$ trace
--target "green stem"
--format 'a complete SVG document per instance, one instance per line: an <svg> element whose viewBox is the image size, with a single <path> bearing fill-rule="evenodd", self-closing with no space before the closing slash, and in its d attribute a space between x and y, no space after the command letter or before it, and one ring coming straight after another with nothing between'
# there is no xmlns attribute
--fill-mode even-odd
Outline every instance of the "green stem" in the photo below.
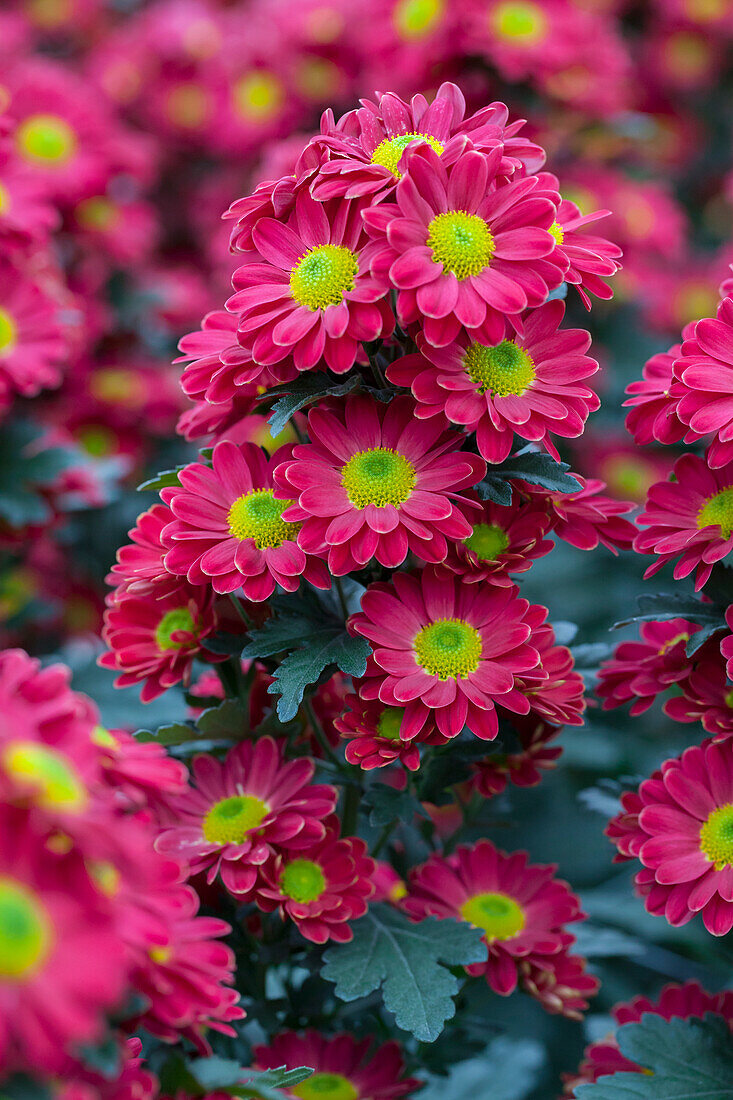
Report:
<svg viewBox="0 0 733 1100"><path fill-rule="evenodd" d="M380 852L382 851L398 823L398 818L394 818L392 821L387 823L383 828L372 850L371 854L373 858L377 858Z"/></svg>
<svg viewBox="0 0 733 1100"><path fill-rule="evenodd" d="M344 771L344 765L335 754L331 746L309 698L304 698L302 706L315 735L316 739L327 757L340 771Z"/></svg>
<svg viewBox="0 0 733 1100"><path fill-rule="evenodd" d="M234 593L230 593L229 596L231 602L239 617L250 630L254 624L243 607L240 600L236 597Z"/></svg>
<svg viewBox="0 0 733 1100"><path fill-rule="evenodd" d="M362 792L361 787L353 784L349 784L344 787L344 799L342 825L342 831L344 836L355 836L358 817L358 810Z"/></svg>
<svg viewBox="0 0 733 1100"><path fill-rule="evenodd" d="M341 608L345 621L349 619L350 614L348 608L340 577L333 577L334 586L338 595Z"/></svg>

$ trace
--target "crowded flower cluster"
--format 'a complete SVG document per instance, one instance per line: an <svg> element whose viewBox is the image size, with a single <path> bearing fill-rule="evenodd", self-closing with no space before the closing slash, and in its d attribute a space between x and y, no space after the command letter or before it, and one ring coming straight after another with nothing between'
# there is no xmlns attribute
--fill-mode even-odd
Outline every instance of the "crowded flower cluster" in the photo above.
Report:
<svg viewBox="0 0 733 1100"><path fill-rule="evenodd" d="M482 1058L481 1082L507 1071L497 1032L520 1034L514 1100L543 1099L591 1039L562 1096L593 1100L598 1078L664 1077L625 1043L624 1030L649 1020L733 1027L733 1006L714 952L733 925L733 590L725 560L733 545L733 305L729 120L717 115L712 91L728 74L733 15L727 0L380 0L360 7L349 0L13 0L0 11L0 833L0 1091L17 1100L188 1100L392 1100L465 1091L451 1076ZM638 637L594 647L637 560L667 578L640 609ZM636 890L669 939L661 952L640 953L627 880L615 911L593 886L614 868L634 870ZM600 801L608 838L596 863L575 840L577 791L606 769L623 778L580 794ZM621 386L649 354L642 378L627 386L629 442L613 423ZM680 749L656 747L669 727Z"/></svg>

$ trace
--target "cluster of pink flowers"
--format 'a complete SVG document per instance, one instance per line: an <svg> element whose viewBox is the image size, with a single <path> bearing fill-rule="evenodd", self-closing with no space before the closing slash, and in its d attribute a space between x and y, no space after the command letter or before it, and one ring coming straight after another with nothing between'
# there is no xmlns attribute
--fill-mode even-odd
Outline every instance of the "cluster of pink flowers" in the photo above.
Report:
<svg viewBox="0 0 733 1100"><path fill-rule="evenodd" d="M220 939L231 930L225 921L198 915L199 899L185 880L184 864L155 854L152 809L157 801L185 790L186 770L158 745L138 743L124 732L103 729L93 703L68 688L68 671L58 664L44 667L19 649L0 653L0 701L3 717L0 739L0 991L3 1025L0 1031L0 1063L4 1072L51 1076L93 1085L94 1072L86 1069L80 1049L105 1040L119 1045L121 1083L140 1096L152 1095L152 1079L138 1064L139 1042L125 1038L140 1025L169 1043L188 1038L204 1053L209 1049L205 1032L212 1028L233 1035L231 1023L244 1015L233 987L234 954ZM110 1032L110 1015L122 1022Z"/></svg>

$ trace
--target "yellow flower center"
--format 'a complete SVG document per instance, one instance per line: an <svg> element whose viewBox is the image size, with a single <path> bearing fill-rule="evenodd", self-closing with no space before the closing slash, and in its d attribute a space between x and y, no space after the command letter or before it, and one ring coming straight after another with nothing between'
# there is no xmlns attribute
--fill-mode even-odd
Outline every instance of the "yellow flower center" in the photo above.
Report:
<svg viewBox="0 0 733 1100"><path fill-rule="evenodd" d="M103 231L110 228L119 221L120 214L119 209L113 202L106 197L99 195L82 200L77 206L75 212L76 222L84 229L95 231Z"/></svg>
<svg viewBox="0 0 733 1100"><path fill-rule="evenodd" d="M88 801L88 794L85 786L73 766L59 751L36 742L19 740L9 742L2 751L2 763L7 773L15 779L32 790L37 804L47 809L78 813L84 810Z"/></svg>
<svg viewBox="0 0 733 1100"><path fill-rule="evenodd" d="M464 541L464 545L482 561L496 561L499 557L508 547L509 539L505 531L498 524L479 524L474 526L472 534Z"/></svg>
<svg viewBox="0 0 733 1100"><path fill-rule="evenodd" d="M519 0L509 0L497 6L490 14L490 29L500 38L524 45L532 45L538 43L546 36L548 29L548 20L542 9L536 4Z"/></svg>
<svg viewBox="0 0 733 1100"><path fill-rule="evenodd" d="M414 466L404 456L388 448L374 448L355 453L343 467L341 482L346 491L350 501L356 508L362 509L371 504L381 508L389 504L398 506L408 499L415 487L416 477Z"/></svg>
<svg viewBox="0 0 733 1100"><path fill-rule="evenodd" d="M70 125L61 117L48 114L37 114L27 118L18 126L15 136L19 152L30 160L48 165L58 166L69 160L75 151L77 142L76 136Z"/></svg>
<svg viewBox="0 0 733 1100"><path fill-rule="evenodd" d="M118 445L118 439L115 433L104 425L98 424L89 424L81 428L75 433L78 443L90 455L96 457L102 457L116 452Z"/></svg>
<svg viewBox="0 0 733 1100"><path fill-rule="evenodd" d="M688 17L697 22L710 22L721 18L728 12L728 0L686 0L685 7Z"/></svg>
<svg viewBox="0 0 733 1100"><path fill-rule="evenodd" d="M318 899L326 888L326 881L321 867L315 862L305 859L296 859L287 865L283 871L280 880L280 888L284 894L299 903L307 903Z"/></svg>
<svg viewBox="0 0 733 1100"><path fill-rule="evenodd" d="M443 15L445 8L445 0L399 0L393 11L393 24L398 34L409 40L419 39L430 34Z"/></svg>
<svg viewBox="0 0 733 1100"><path fill-rule="evenodd" d="M444 146L438 140L431 135L412 132L403 135L399 135L383 141L377 146L371 157L371 163L380 165L390 170L397 178L401 178L401 173L398 169L398 165L403 153L415 140L422 139L428 142L431 147L438 155L442 155Z"/></svg>
<svg viewBox="0 0 733 1100"><path fill-rule="evenodd" d="M0 215L8 213L10 208L10 197L7 189L0 184Z"/></svg>
<svg viewBox="0 0 733 1100"><path fill-rule="evenodd" d="M276 500L272 489L257 489L244 494L234 501L229 510L228 521L230 533L239 540L252 539L258 549L280 546L284 540L293 540L301 525L283 521L282 512L293 502L288 500Z"/></svg>
<svg viewBox="0 0 733 1100"><path fill-rule="evenodd" d="M8 876L0 876L0 979L7 981L21 981L32 976L43 964L48 955L52 940L52 926L50 917L40 899L24 884Z"/></svg>
<svg viewBox="0 0 733 1100"><path fill-rule="evenodd" d="M359 1093L352 1083L343 1075L332 1073L315 1073L310 1077L289 1090L298 1100L359 1100Z"/></svg>
<svg viewBox="0 0 733 1100"><path fill-rule="evenodd" d="M208 842L221 845L242 843L247 834L259 827L269 812L269 806L259 798L249 795L238 795L222 799L212 805L204 818L202 827L203 835Z"/></svg>
<svg viewBox="0 0 733 1100"><path fill-rule="evenodd" d="M99 401L112 404L118 404L133 409L138 408L145 402L147 395L147 389L144 381L134 370L111 366L94 371L89 381L89 390L93 397Z"/></svg>
<svg viewBox="0 0 733 1100"><path fill-rule="evenodd" d="M282 83L274 74L263 70L254 70L239 78L235 83L233 89L233 99L235 108L242 118L249 122L262 122L276 114L283 104L285 93Z"/></svg>
<svg viewBox="0 0 733 1100"><path fill-rule="evenodd" d="M722 537L728 539L733 529L733 486L720 491L706 500L696 518L697 528L702 529L709 526L719 526Z"/></svg>
<svg viewBox="0 0 733 1100"><path fill-rule="evenodd" d="M564 241L564 232L563 227L555 220L549 228L548 232L552 235L558 245L562 245Z"/></svg>
<svg viewBox="0 0 733 1100"><path fill-rule="evenodd" d="M495 248L493 237L486 222L480 216L462 211L451 211L437 214L429 224L427 244L432 251L434 261L442 265L445 271L451 271L460 280L477 275L489 265Z"/></svg>
<svg viewBox="0 0 733 1100"><path fill-rule="evenodd" d="M15 322L8 312L0 308L0 355L11 352L14 346L16 341L17 330Z"/></svg>
<svg viewBox="0 0 733 1100"><path fill-rule="evenodd" d="M358 272L358 259L355 253L345 246L329 245L312 247L297 263L290 273L290 288L294 299L312 311L326 308L331 305L338 305L343 299L346 292L353 290Z"/></svg>
<svg viewBox="0 0 733 1100"><path fill-rule="evenodd" d="M464 356L464 369L482 394L488 392L497 396L522 395L536 377L534 362L525 350L509 340L505 340L493 347L487 346L477 342L470 344Z"/></svg>
<svg viewBox="0 0 733 1100"><path fill-rule="evenodd" d="M525 927L525 917L523 909L511 896L498 892L487 892L476 895L465 902L460 910L463 919L484 931L488 939L508 940L515 936Z"/></svg>
<svg viewBox="0 0 733 1100"><path fill-rule="evenodd" d="M169 610L161 619L155 631L155 641L160 651L164 651L183 648L191 644L190 638L175 640L173 635L181 632L190 635L196 635L196 626L188 608L183 607Z"/></svg>
<svg viewBox="0 0 733 1100"><path fill-rule="evenodd" d="M341 73L337 65L325 58L312 56L303 59L299 64L295 74L296 84L301 94L307 98L319 102L338 96L341 80Z"/></svg>
<svg viewBox="0 0 733 1100"><path fill-rule="evenodd" d="M700 834L700 849L709 861L715 865L716 870L721 870L726 866L733 864L733 803L729 803L713 811L701 827Z"/></svg>
<svg viewBox="0 0 733 1100"><path fill-rule="evenodd" d="M171 947L167 945L160 945L148 949L148 955L153 962L158 965L164 965L169 962L173 955L173 951Z"/></svg>
<svg viewBox="0 0 733 1100"><path fill-rule="evenodd" d="M377 732L380 737L390 740L400 741L400 733L400 729L404 711L402 708L390 707L385 707L379 717L377 724Z"/></svg>
<svg viewBox="0 0 733 1100"><path fill-rule="evenodd" d="M32 572L22 567L17 567L10 570L0 577L0 618L8 620L27 607L37 593L38 587Z"/></svg>
<svg viewBox="0 0 733 1100"><path fill-rule="evenodd" d="M90 876L97 886L101 893L108 897L113 897L118 893L121 881L121 876L119 871L114 865L107 861L93 861L87 865Z"/></svg>
<svg viewBox="0 0 733 1100"><path fill-rule="evenodd" d="M99 747L115 750L119 747L117 739L107 729L100 725L96 725L91 734L91 738L92 743Z"/></svg>
<svg viewBox="0 0 733 1100"><path fill-rule="evenodd" d="M446 618L437 620L421 629L414 639L413 644L417 661L430 675L437 675L440 680L464 678L478 668L482 650L482 641L480 633L465 620L454 618Z"/></svg>

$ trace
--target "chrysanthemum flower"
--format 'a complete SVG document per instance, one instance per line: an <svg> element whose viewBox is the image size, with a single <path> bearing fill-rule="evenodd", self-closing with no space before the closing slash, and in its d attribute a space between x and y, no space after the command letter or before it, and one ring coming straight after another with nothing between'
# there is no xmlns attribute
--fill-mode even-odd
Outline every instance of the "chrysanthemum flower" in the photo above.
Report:
<svg viewBox="0 0 733 1100"><path fill-rule="evenodd" d="M637 790L623 791L620 797L621 810L610 819L605 829L604 833L616 847L617 851L613 858L613 863L620 863L638 857L639 850L645 838L638 827L638 816L644 804ZM655 770L650 778L656 781L661 780L662 774L661 770Z"/></svg>
<svg viewBox="0 0 733 1100"><path fill-rule="evenodd" d="M511 505L505 506L489 501L481 502L481 516L472 516L473 528L470 537L449 544L447 556L441 563L441 567L461 576L464 583L475 584L487 581L505 587L512 584L510 575L527 571L534 561L550 552L554 544L544 537L550 528L550 516L536 501L523 499L515 493Z"/></svg>
<svg viewBox="0 0 733 1100"><path fill-rule="evenodd" d="M524 321L524 336L515 333L505 321L493 335L493 345L475 340L465 332L447 346L431 347L428 336L416 338L422 354L407 356L392 363L386 375L396 385L409 386L418 404L416 415L423 418L442 413L451 421L475 432L480 453L491 463L501 462L510 454L514 436L541 443L556 455L550 436L579 437L589 413L599 407L599 398L581 381L598 371L598 363L585 354L590 345L590 334L584 330L559 328L566 307L562 301L553 301L530 313Z"/></svg>
<svg viewBox="0 0 733 1100"><path fill-rule="evenodd" d="M271 738L262 738L255 743L242 742L230 751L223 763L206 754L195 758L192 767L195 786L169 803L169 825L164 828L156 843L157 850L187 860L192 873L206 870L209 883L219 874L224 885L234 896L251 895L261 867L273 854L273 849L300 852L313 846L324 838L326 831L323 821L334 809L337 794L334 787L310 784L315 770L313 761L305 758L284 762L281 750Z"/></svg>
<svg viewBox="0 0 733 1100"><path fill-rule="evenodd" d="M502 174L509 176L519 166L530 172L536 170L545 160L544 150L518 134L525 123L521 120L508 125L508 110L503 103L494 102L468 118L464 118L466 106L463 95L455 83L442 83L431 104L422 94L415 95L408 104L392 92L381 96L374 102L364 99L360 108L350 112L335 123L328 111L322 121L321 134L312 141L315 146L328 151L329 159L322 163L311 187L313 196L320 201L339 196L350 198L389 194L402 176L402 160L405 150L420 140L427 142L446 165L454 163L464 151L469 141L474 148L482 150L503 146Z"/></svg>
<svg viewBox="0 0 733 1100"><path fill-rule="evenodd" d="M252 443L235 444L227 440L217 444L213 451L211 467L194 462L179 472L180 485L161 490L161 496L174 514L162 537L169 548L164 558L165 568L172 574L185 575L192 585L210 584L216 592L227 593L242 589L246 597L255 603L271 597L277 583L291 593L297 589L302 577L324 590L331 583L323 562L307 554L296 542L300 527L283 516L290 502L274 497L272 472L290 453L290 447L282 448L270 460L261 449Z"/></svg>
<svg viewBox="0 0 733 1100"><path fill-rule="evenodd" d="M613 293L606 280L616 274L621 266L619 262L622 252L619 246L604 238L584 232L587 226L607 216L610 211L602 210L583 215L575 202L563 198L558 206L556 218L551 231L556 240L559 252L565 256L568 266L564 276L566 282L576 287L587 309L591 308L590 293L603 300L611 300ZM559 192L558 178L549 173L540 173L540 181L554 193Z"/></svg>
<svg viewBox="0 0 733 1100"><path fill-rule="evenodd" d="M162 540L162 532L173 517L169 508L162 504L156 504L139 515L134 527L127 533L132 542L117 549L116 562L112 567L107 582L125 590L142 593L167 578L168 574L162 560L167 549Z"/></svg>
<svg viewBox="0 0 733 1100"><path fill-rule="evenodd" d="M637 518L638 525L648 529L636 536L634 547L637 552L657 555L657 559L644 573L645 578L657 573L666 563L679 558L673 574L676 579L682 579L695 571L695 591L700 590L707 582L714 566L733 550L733 461L718 469L710 469L704 459L687 453L674 464L672 480L657 483L650 488L645 510Z"/></svg>
<svg viewBox="0 0 733 1100"><path fill-rule="evenodd" d="M537 650L540 660L537 667L519 676L517 685L529 701L532 713L541 718L556 725L582 725L585 706L583 677L575 671L572 654L566 646L556 644L555 634L551 624L547 623L548 610L540 605L531 605L525 620L530 624L532 646Z"/></svg>
<svg viewBox="0 0 733 1100"><path fill-rule="evenodd" d="M110 593L104 619L103 638L110 650L99 658L100 665L118 672L116 687L142 683L141 698L144 702L151 701L175 684L188 679L193 661L200 651L205 638L214 632L216 627L212 593L207 587L190 585L171 579L167 582L159 583L142 595L124 591ZM210 660L221 660L220 656L211 655Z"/></svg>
<svg viewBox="0 0 733 1100"><path fill-rule="evenodd" d="M303 1033L285 1032L274 1037L268 1046L258 1046L253 1049L257 1068L264 1070L286 1065L293 1066L306 1065L315 1070L311 1077L289 1090L289 1094L300 1100L394 1100L411 1095L422 1084L417 1079L404 1076L405 1068L401 1049L394 1040L375 1047L371 1039L358 1041L351 1035L344 1033L327 1038L311 1030Z"/></svg>
<svg viewBox="0 0 733 1100"><path fill-rule="evenodd" d="M531 645L528 602L518 598L516 588L464 586L427 568L419 575L396 573L391 584L376 583L369 586L362 600L362 611L349 619L349 630L366 637L374 647L360 692L364 699L379 699L389 706L406 708L400 726L400 737L411 740L432 718L443 736L455 737L467 726L476 736L490 741L498 732L496 704L516 713L527 713L530 705L516 683L520 674L538 666L539 655Z"/></svg>
<svg viewBox="0 0 733 1100"><path fill-rule="evenodd" d="M589 998L596 995L600 987L600 981L586 970L586 960L567 951L561 951L552 955L534 957L519 964L520 984L522 989L538 1000L544 1009L551 1014L561 1015L574 1020L581 1020L583 1011L589 1007Z"/></svg>
<svg viewBox="0 0 733 1100"><path fill-rule="evenodd" d="M160 1084L156 1076L146 1068L142 1056L142 1042L138 1037L118 1039L117 1070L114 1077L107 1076L87 1063L69 1058L65 1064L56 1089L58 1100L86 1100L91 1096L104 1100L155 1100L160 1091Z"/></svg>
<svg viewBox="0 0 733 1100"><path fill-rule="evenodd" d="M686 680L691 670L690 662L685 652L687 641L701 627L683 619L674 619L666 621L641 623L639 640L620 643L611 659L601 665L596 692L603 700L603 709L612 709L635 699L629 711L632 717L642 713L651 706L657 696L672 686Z"/></svg>
<svg viewBox="0 0 733 1100"><path fill-rule="evenodd" d="M478 512L478 506L457 491L476 484L485 473L485 462L475 454L459 450L465 437L446 430L442 418L431 424L415 422L413 402L406 396L385 404L366 396L354 396L341 407L312 409L307 422L311 443L293 447L292 459L281 464L275 471L276 497L298 497L283 513L283 519L299 526L298 545L308 554L327 556L330 573L339 576L361 568L373 558L390 569L401 565L410 551L422 561L440 562L447 553L448 541L470 537L473 528L467 516Z"/></svg>
<svg viewBox="0 0 733 1100"><path fill-rule="evenodd" d="M72 1047L101 1038L106 1022L103 1014L115 1007L124 989L125 969L120 960L120 945L109 900L92 887L78 849L53 853L32 825L26 810L0 806L0 1049L0 1061L4 1071L56 1072L62 1069Z"/></svg>
<svg viewBox="0 0 733 1100"><path fill-rule="evenodd" d="M725 616L726 625L731 633L725 636L721 642L720 647L721 654L726 661L726 671L729 679L733 679L733 604L727 610Z"/></svg>
<svg viewBox="0 0 733 1100"><path fill-rule="evenodd" d="M576 47L573 32L574 23L580 18L580 11L555 0L489 0L489 4L472 2L467 5L467 24L469 49L482 53L504 78L514 82L530 76L536 79L538 74L555 71L575 60Z"/></svg>
<svg viewBox="0 0 733 1100"><path fill-rule="evenodd" d="M623 404L631 409L626 418L626 426L638 445L653 443L673 444L683 439L686 429L677 416L677 403L682 392L680 384L674 375L674 365L681 352L682 344L675 344L666 352L661 352L651 357L644 365L642 379L632 382L624 391L630 396ZM694 328L690 325L684 331L683 338L688 339Z"/></svg>
<svg viewBox="0 0 733 1100"><path fill-rule="evenodd" d="M488 961L466 967L471 975L485 975L490 986L502 996L510 995L517 987L520 963L559 953L572 944L574 938L563 926L584 918L577 899L563 881L554 879L555 866L528 864L526 852L503 853L486 839L471 846L459 846L451 856L434 855L411 873L404 906L410 915L419 920L427 916L450 917L468 922L483 931L488 951Z"/></svg>
<svg viewBox="0 0 733 1100"><path fill-rule="evenodd" d="M685 442L692 443L713 435L707 455L708 465L719 468L733 461L733 401L730 396L733 389L733 298L726 298L719 305L716 318L706 318L694 324L694 335L684 340L680 355L674 365L674 373L680 384L680 395L677 405L677 416L687 427Z"/></svg>
<svg viewBox="0 0 733 1100"><path fill-rule="evenodd" d="M581 486L580 491L569 493L550 493L531 485L523 484L522 489L526 494L542 499L551 516L553 533L569 544L583 550L594 550L600 543L616 554L619 549L630 549L637 531L632 522L622 517L635 508L633 502L618 500L601 494L606 484L598 479L586 479L575 472L573 476Z"/></svg>
<svg viewBox="0 0 733 1100"><path fill-rule="evenodd" d="M644 780L638 791L642 805L638 814L636 851L644 869L636 875L636 885L648 911L665 917L672 926L684 925L700 912L707 931L716 936L728 934L733 925L733 743L728 739L721 742L709 742L687 749L680 758L666 761L662 766L660 777ZM631 850L627 839L626 849Z"/></svg>
<svg viewBox="0 0 733 1100"><path fill-rule="evenodd" d="M117 796L124 796L132 805L153 804L162 799L181 794L186 787L187 771L185 765L171 757L162 745L152 742L141 742L125 730L119 729L109 730L98 724L92 732L91 738L98 751L100 764L105 782L115 791Z"/></svg>
<svg viewBox="0 0 733 1100"><path fill-rule="evenodd" d="M406 740L401 737L400 730L405 708L386 706L378 700L364 700L357 694L348 694L343 703L348 709L334 721L334 725L346 742L345 755L348 762L367 770L383 767L396 762L411 771L416 771L420 765L419 744L443 744L447 740L434 729L432 722L428 721L414 738ZM359 685L357 681L354 686L358 691Z"/></svg>
<svg viewBox="0 0 733 1100"><path fill-rule="evenodd" d="M364 219L377 247L371 267L384 288L397 287L397 315L402 327L418 322L428 344L442 348L455 342L463 325L481 343L494 346L505 337L506 315L518 315L529 306L539 306L562 281L566 260L558 255L550 229L557 211L550 199L533 197L537 176L507 183L497 176L501 160L500 148L485 154L470 149L447 169L431 146L422 143L405 154L406 171L396 190L396 203L379 203L364 212Z"/></svg>
<svg viewBox="0 0 733 1100"><path fill-rule="evenodd" d="M551 746L550 742L560 733L560 729L536 718L531 714L524 719L514 716L512 724L521 744L521 750L516 753L499 753L490 755L474 765L473 786L487 799L505 790L508 781L519 787L530 787L539 784L542 770L554 768L563 750L560 746Z"/></svg>
<svg viewBox="0 0 733 1100"><path fill-rule="evenodd" d="M691 981L682 985L672 984L665 986L655 1001L643 996L636 997L630 1002L615 1005L611 1011L617 1025L640 1022L644 1014L654 1014L668 1021L675 1018L686 1019L703 1019L706 1014L711 1013L722 1016L733 1029L733 995L727 991L710 995L697 982ZM584 1058L577 1074L565 1075L565 1097L573 1097L580 1086L619 1072L634 1073L642 1072L642 1068L623 1056L612 1033L606 1038L592 1043L586 1048Z"/></svg>
<svg viewBox="0 0 733 1100"><path fill-rule="evenodd" d="M272 218L260 218L252 232L255 251L247 256L248 262L235 273L236 292L227 303L227 308L238 315L238 340L258 364L270 366L292 355L297 370L311 370L322 358L335 373L344 373L352 367L360 350L360 343L389 335L395 325L384 285L371 274L370 265L380 246L367 238L362 220L363 202L336 199L328 203L317 203L305 189L298 194L293 212L285 223Z"/></svg>
<svg viewBox="0 0 733 1100"><path fill-rule="evenodd" d="M17 393L24 397L34 396L42 389L59 385L62 378L62 367L69 351L62 323L60 303L49 295L40 285L6 260L0 261L0 404L8 404L12 396Z"/></svg>
<svg viewBox="0 0 733 1100"><path fill-rule="evenodd" d="M278 854L262 868L255 899L258 906L268 912L278 910L282 916L293 921L303 936L314 943L322 944L328 941L347 942L354 938L349 922L364 915L374 888L372 883L375 867L364 841L357 837L339 838L339 819L326 821L326 835L312 847L294 852Z"/></svg>

